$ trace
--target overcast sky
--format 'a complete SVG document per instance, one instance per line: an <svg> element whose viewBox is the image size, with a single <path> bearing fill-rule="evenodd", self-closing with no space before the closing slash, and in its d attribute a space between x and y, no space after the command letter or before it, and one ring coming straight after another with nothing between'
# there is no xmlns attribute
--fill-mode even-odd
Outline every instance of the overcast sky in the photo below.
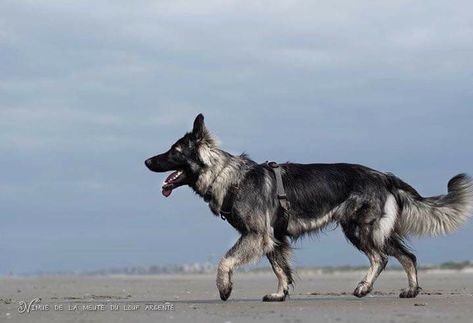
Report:
<svg viewBox="0 0 473 323"><path fill-rule="evenodd" d="M2 0L0 8L0 274L55 270L93 269L124 266L217 261L238 236L229 225L211 214L204 202L183 186L165 200L159 188L166 175L150 173L142 164L145 158L166 150L180 136L189 130L196 113L204 113L208 127L221 139L223 148L237 154L244 151L257 161L352 162L395 173L427 196L445 193L448 179L460 172L473 173L473 59L473 5L471 1L178 1L30 1ZM296 244L295 265L365 264L368 260L345 241L339 229ZM452 236L411 241L421 264L473 258L473 221Z"/></svg>

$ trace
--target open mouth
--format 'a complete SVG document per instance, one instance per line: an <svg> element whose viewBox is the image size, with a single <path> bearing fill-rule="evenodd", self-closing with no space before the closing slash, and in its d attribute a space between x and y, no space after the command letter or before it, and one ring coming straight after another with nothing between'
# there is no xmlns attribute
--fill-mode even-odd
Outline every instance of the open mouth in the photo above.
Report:
<svg viewBox="0 0 473 323"><path fill-rule="evenodd" d="M170 196L172 192L172 190L177 186L174 184L178 183L179 180L181 176L184 172L181 170L177 170L170 174L165 180L162 187L162 194L166 197Z"/></svg>

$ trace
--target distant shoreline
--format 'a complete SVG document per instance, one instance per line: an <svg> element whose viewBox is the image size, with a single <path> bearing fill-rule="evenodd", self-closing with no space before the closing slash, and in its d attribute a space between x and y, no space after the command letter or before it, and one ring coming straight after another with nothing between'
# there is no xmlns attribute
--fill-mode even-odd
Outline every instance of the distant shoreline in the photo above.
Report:
<svg viewBox="0 0 473 323"><path fill-rule="evenodd" d="M181 275L197 275L214 274L216 270L216 265L209 263L196 263L192 264L160 266L155 265L149 266L141 266L95 270L60 271L56 272L50 271L39 271L31 273L13 273L2 275L0 277L4 278L13 277L45 277L68 276L85 276L89 277L98 276L158 276ZM348 273L362 271L366 271L367 266L352 266L347 265L343 266L297 267L296 272L300 274L333 274ZM446 273L455 272L473 273L473 261L463 261L461 262L447 262L436 265L429 265L419 266L419 271L438 272ZM258 267L256 268L242 268L237 271L240 273L250 273L257 274L272 273L271 267ZM403 271L402 266L389 266L385 271L392 272Z"/></svg>

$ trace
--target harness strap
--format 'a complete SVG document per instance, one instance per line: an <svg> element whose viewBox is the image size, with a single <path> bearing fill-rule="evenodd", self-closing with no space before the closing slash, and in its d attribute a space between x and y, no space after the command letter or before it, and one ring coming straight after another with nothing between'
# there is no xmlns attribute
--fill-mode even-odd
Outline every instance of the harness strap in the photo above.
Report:
<svg viewBox="0 0 473 323"><path fill-rule="evenodd" d="M225 221L227 217L232 215L233 204L233 200L235 197L236 193L238 190L238 185L232 184L228 189L226 194L223 199L223 201L220 207L220 210L218 210L218 214L220 215L221 219ZM212 190L212 186L210 186L209 189L204 196L204 201L209 202L211 198L211 194Z"/></svg>
<svg viewBox="0 0 473 323"><path fill-rule="evenodd" d="M277 197L280 205L284 212L288 215L289 207L290 207L289 202L286 195L282 179L281 169L280 165L275 162L270 161L272 162L267 162L267 165L270 166L274 173L276 178L277 192Z"/></svg>

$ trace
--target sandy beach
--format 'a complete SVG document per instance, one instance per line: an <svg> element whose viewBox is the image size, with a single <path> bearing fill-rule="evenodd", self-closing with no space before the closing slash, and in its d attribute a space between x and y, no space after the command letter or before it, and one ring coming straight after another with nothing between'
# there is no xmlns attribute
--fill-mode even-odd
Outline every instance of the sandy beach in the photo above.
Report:
<svg viewBox="0 0 473 323"><path fill-rule="evenodd" d="M261 296L275 289L276 281L270 273L236 273L234 277L234 290L229 301L223 302L219 299L213 275L162 275L158 276L72 277L6 278L0 279L0 321L62 322L69 321L92 322L146 322L150 321L201 322L244 322L248 321L271 322L416 322L473 322L473 273L461 271L420 272L420 281L424 292L415 299L398 299L399 289L407 283L403 272L387 271L382 274L372 295L359 299L350 294L361 276L362 272L352 272L325 274L305 272L300 273L290 299L283 303L262 303Z"/></svg>

